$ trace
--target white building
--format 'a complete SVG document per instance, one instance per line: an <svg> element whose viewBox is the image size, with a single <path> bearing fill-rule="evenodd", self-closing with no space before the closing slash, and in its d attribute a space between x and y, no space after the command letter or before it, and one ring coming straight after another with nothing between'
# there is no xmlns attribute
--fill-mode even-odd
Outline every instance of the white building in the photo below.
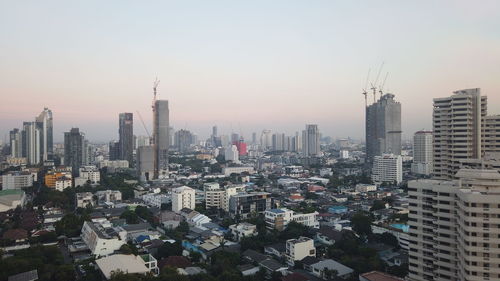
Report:
<svg viewBox="0 0 500 281"><path fill-rule="evenodd" d="M172 211L179 213L181 209L186 208L194 210L195 208L195 190L191 188L186 186L176 188L172 189Z"/></svg>
<svg viewBox="0 0 500 281"><path fill-rule="evenodd" d="M415 133L413 140L413 162L411 168L412 173L425 175L429 175L432 173L433 163L433 135L431 131L419 131Z"/></svg>
<svg viewBox="0 0 500 281"><path fill-rule="evenodd" d="M355 188L356 192L364 193L369 192L375 191L377 190L377 186L372 184L357 184Z"/></svg>
<svg viewBox="0 0 500 281"><path fill-rule="evenodd" d="M235 163L238 163L239 161L239 153L237 148L236 145L230 145L225 148L225 160L227 161L231 161Z"/></svg>
<svg viewBox="0 0 500 281"><path fill-rule="evenodd" d="M116 190L104 190L102 191L97 191L96 193L97 201L98 199L98 204L101 205L108 203L114 203L112 204L120 203L122 200L122 194L120 191Z"/></svg>
<svg viewBox="0 0 500 281"><path fill-rule="evenodd" d="M98 184L100 181L100 173L97 167L95 166L84 166L79 169L79 177L84 180L86 181L84 182L90 181L91 184ZM76 183L76 178L75 181Z"/></svg>
<svg viewBox="0 0 500 281"><path fill-rule="evenodd" d="M300 213L296 213L292 210L283 208L279 209L271 209L265 211L265 217L266 227L270 229L276 229L280 231L284 230L290 222L294 221L301 224L314 228L319 228L318 212L309 213L305 214Z"/></svg>
<svg viewBox="0 0 500 281"><path fill-rule="evenodd" d="M306 257L310 256L312 257L316 257L316 249L314 245L314 240L310 238L306 237L301 237L297 239L290 239L286 241L286 252L285 257L287 262L290 266L294 266L295 261L299 261Z"/></svg>
<svg viewBox="0 0 500 281"><path fill-rule="evenodd" d="M76 207L79 208L86 208L88 205L93 206L95 205L95 202L93 194L90 192L83 192L81 193L76 193Z"/></svg>
<svg viewBox="0 0 500 281"><path fill-rule="evenodd" d="M242 223L230 225L229 228L235 240L239 241L244 237L251 237L257 235L258 233L256 225L251 224L246 222L242 222Z"/></svg>
<svg viewBox="0 0 500 281"><path fill-rule="evenodd" d="M225 167L222 169L222 173L227 177L231 175L232 174L240 174L246 172L247 172L250 174L256 173L255 172L254 167L248 166L241 166L239 167Z"/></svg>
<svg viewBox="0 0 500 281"><path fill-rule="evenodd" d="M302 143L302 151L304 156L307 157L317 157L321 155L320 140L320 133L318 127L318 125L314 124L308 124L303 132Z"/></svg>
<svg viewBox="0 0 500 281"><path fill-rule="evenodd" d="M112 273L120 271L129 274L140 274L145 275L151 272L155 275L157 275L159 270L157 266L157 261L152 255L148 254L139 256L119 254L114 255L98 259L95 262L97 266L107 280L111 279Z"/></svg>
<svg viewBox="0 0 500 281"><path fill-rule="evenodd" d="M320 278L328 280L329 277L325 270L327 270L330 272L336 272L336 276L345 279L349 278L353 274L354 270L342 264L331 259L325 259L311 265L311 272L316 276Z"/></svg>
<svg viewBox="0 0 500 281"><path fill-rule="evenodd" d="M166 204L170 202L172 200L171 199L168 195L164 194L153 193L150 193L142 195L142 199L147 205L155 207L160 208L162 204Z"/></svg>
<svg viewBox="0 0 500 281"><path fill-rule="evenodd" d="M62 191L67 188L72 187L72 181L71 177L68 177L64 176L56 179L55 184L55 190L63 192Z"/></svg>
<svg viewBox="0 0 500 281"><path fill-rule="evenodd" d="M349 151L347 150L340 150L339 153L340 158L343 159L348 159L349 157Z"/></svg>
<svg viewBox="0 0 500 281"><path fill-rule="evenodd" d="M83 241L89 248L92 254L97 257L102 256L107 256L114 253L114 251L119 250L122 245L126 244L127 232L123 228L119 227L113 227L111 223L106 219L93 219L91 222L85 221L82 228L81 236Z"/></svg>
<svg viewBox="0 0 500 281"><path fill-rule="evenodd" d="M26 172L9 172L9 173L2 175L2 188L3 190L10 189L20 189L25 187L29 187L33 186L33 178L31 174Z"/></svg>
<svg viewBox="0 0 500 281"><path fill-rule="evenodd" d="M458 180L447 181L439 180L424 180L412 181L408 182L410 239L409 272L409 280L498 280L500 275L500 250L498 243L500 232L498 225L500 214L500 172L495 169L460 169L455 176Z"/></svg>
<svg viewBox="0 0 500 281"><path fill-rule="evenodd" d="M104 161L100 161L98 164L99 169L106 167L109 168L120 169L124 169L129 168L129 162L126 160L102 160Z"/></svg>
<svg viewBox="0 0 500 281"><path fill-rule="evenodd" d="M386 154L380 156L375 156L374 158L372 172L372 181L377 184L385 183L394 183L398 184L402 182L402 173L403 175L402 166L402 159L400 155Z"/></svg>
<svg viewBox="0 0 500 281"><path fill-rule="evenodd" d="M222 209L229 212L229 203L230 197L236 194L245 190L245 187L242 185L235 185L227 186L224 188L220 188L219 184L215 183L205 183L204 186L205 196L205 200L206 208L215 208Z"/></svg>

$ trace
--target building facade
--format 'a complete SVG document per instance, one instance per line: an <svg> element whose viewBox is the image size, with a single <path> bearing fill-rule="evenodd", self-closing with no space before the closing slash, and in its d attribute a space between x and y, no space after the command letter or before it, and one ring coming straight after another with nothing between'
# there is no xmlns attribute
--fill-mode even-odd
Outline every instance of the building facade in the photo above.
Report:
<svg viewBox="0 0 500 281"><path fill-rule="evenodd" d="M168 178L168 155L170 142L169 117L169 113L168 100L157 100L154 102L153 113L153 120L154 124L153 136L154 158L154 179L161 179Z"/></svg>
<svg viewBox="0 0 500 281"><path fill-rule="evenodd" d="M84 160L86 152L84 147L85 139L84 134L80 132L78 128L73 128L68 132L64 132L64 164L67 166L71 166L74 174L79 170L80 166L84 164Z"/></svg>
<svg viewBox="0 0 500 281"><path fill-rule="evenodd" d="M119 160L127 160L130 166L133 167L134 162L133 155L134 144L133 125L133 113L120 113L119 116Z"/></svg>
<svg viewBox="0 0 500 281"><path fill-rule="evenodd" d="M232 217L239 217L243 219L248 217L253 214L262 213L266 210L271 208L271 194L266 192L253 192L249 193L242 193L236 194L231 196L229 202L229 212Z"/></svg>
<svg viewBox="0 0 500 281"><path fill-rule="evenodd" d="M366 107L366 119L365 123L366 127L366 155L369 162L373 160L375 156L379 156L385 154L390 154L401 155L401 104L394 99L395 96L391 94L385 94L376 102Z"/></svg>
<svg viewBox="0 0 500 281"><path fill-rule="evenodd" d="M430 131L419 131L414 134L413 140L413 162L411 168L412 173L416 174L427 175L431 175L433 167L433 133Z"/></svg>
<svg viewBox="0 0 500 281"><path fill-rule="evenodd" d="M172 189L172 211L179 213L181 209L186 208L193 210L195 209L195 190L191 188L186 186L176 188Z"/></svg>
<svg viewBox="0 0 500 281"><path fill-rule="evenodd" d="M377 184L388 183L394 183L398 184L402 182L403 169L402 168L402 157L399 155L385 154L381 156L375 156L373 161L372 174L372 181Z"/></svg>
<svg viewBox="0 0 500 281"><path fill-rule="evenodd" d="M313 124L308 124L303 132L302 142L303 148L302 146L302 150L304 157L316 157L320 156L321 152L320 145L320 133L317 125Z"/></svg>

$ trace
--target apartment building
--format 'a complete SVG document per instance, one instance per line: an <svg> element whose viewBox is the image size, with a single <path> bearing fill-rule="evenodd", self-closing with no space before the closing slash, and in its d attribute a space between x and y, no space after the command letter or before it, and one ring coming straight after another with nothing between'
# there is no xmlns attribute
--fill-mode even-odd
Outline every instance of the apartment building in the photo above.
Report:
<svg viewBox="0 0 500 281"><path fill-rule="evenodd" d="M224 211L229 211L229 201L230 197L236 194L244 191L245 187L242 185L234 185L228 186L221 188L218 183L204 183L205 200L205 204L206 208L216 208L226 210Z"/></svg>
<svg viewBox="0 0 500 281"><path fill-rule="evenodd" d="M372 177L372 181L377 184L386 183L394 183L398 184L402 182L403 169L402 168L402 157L399 155L385 154L381 156L376 156L373 158Z"/></svg>
<svg viewBox="0 0 500 281"><path fill-rule="evenodd" d="M90 205L90 206L94 206L95 204L95 202L93 194L90 192L84 192L80 193L76 193L76 199L75 197L76 203L76 208L85 208Z"/></svg>
<svg viewBox="0 0 500 281"><path fill-rule="evenodd" d="M413 162L411 168L412 173L416 174L425 175L429 175L432 173L433 163L433 135L432 131L419 131L414 134L413 141Z"/></svg>
<svg viewBox="0 0 500 281"><path fill-rule="evenodd" d="M114 203L112 204L118 203L122 201L122 194L120 191L116 190L105 190L101 191L97 191L96 194L97 200L99 205L102 205L108 203Z"/></svg>
<svg viewBox="0 0 500 281"><path fill-rule="evenodd" d="M286 252L285 257L288 265L294 266L295 262L303 259L309 256L316 257L316 249L314 245L314 240L310 238L306 237L301 237L297 239L290 239L286 241Z"/></svg>
<svg viewBox="0 0 500 281"><path fill-rule="evenodd" d="M33 186L33 177L30 173L26 172L20 172L16 171L14 172L9 172L3 175L2 176L2 188L3 190L10 189L20 189L24 187L29 187Z"/></svg>
<svg viewBox="0 0 500 281"><path fill-rule="evenodd" d="M293 221L310 227L319 229L318 212L309 213L305 214L301 213L297 213L291 210L284 208L279 209L271 209L265 211L265 217L266 227L269 229L275 229L281 231L285 229L289 223Z"/></svg>
<svg viewBox="0 0 500 281"><path fill-rule="evenodd" d="M457 180L450 181L432 180L426 180L410 181L408 185L409 201L410 248L409 255L409 280L500 280L500 174L498 170L478 169L460 169L456 175Z"/></svg>
<svg viewBox="0 0 500 281"><path fill-rule="evenodd" d="M236 194L230 197L229 204L229 212L232 217L239 217L243 220L253 214L262 213L266 210L271 208L271 194L266 192L252 192L250 193L242 193Z"/></svg>
<svg viewBox="0 0 500 281"><path fill-rule="evenodd" d="M239 241L244 237L251 237L257 235L258 233L256 225L251 224L246 222L242 222L242 223L230 225L229 228L235 240Z"/></svg>
<svg viewBox="0 0 500 281"><path fill-rule="evenodd" d="M119 227L113 227L111 223L106 219L94 219L91 221L85 221L82 228L81 236L83 241L89 248L92 254L97 257L102 256L107 256L114 253L114 251L119 250L122 245L126 244L127 240L127 232L123 228Z"/></svg>
<svg viewBox="0 0 500 281"><path fill-rule="evenodd" d="M181 209L186 208L193 210L195 209L195 190L191 188L186 186L176 188L172 189L172 211L179 213Z"/></svg>

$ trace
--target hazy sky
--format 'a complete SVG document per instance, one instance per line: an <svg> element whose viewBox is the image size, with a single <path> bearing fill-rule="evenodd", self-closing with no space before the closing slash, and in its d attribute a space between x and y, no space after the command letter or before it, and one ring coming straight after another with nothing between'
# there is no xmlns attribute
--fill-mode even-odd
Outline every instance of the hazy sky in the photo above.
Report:
<svg viewBox="0 0 500 281"><path fill-rule="evenodd" d="M118 113L140 111L150 131L151 115L152 83L157 75L161 81L159 88L160 97L169 99L171 123L176 129L185 128L207 137L213 124L218 124L220 132L241 131L248 136L265 128L288 133L303 129L305 123L317 123L323 134L338 137L364 137L364 100L361 94L369 66L375 73L381 62L386 61L383 73L390 72L385 86L402 103L404 135L408 136L418 129L431 128L432 98L448 96L456 89L480 87L489 100L489 113L500 113L500 1L304 1L235 1L0 1L0 132L2 140L11 128L21 126L23 121L31 120L46 106L53 110L56 142L73 126L78 127L92 140L105 141L118 138ZM135 115L135 134L145 134L139 119Z"/></svg>

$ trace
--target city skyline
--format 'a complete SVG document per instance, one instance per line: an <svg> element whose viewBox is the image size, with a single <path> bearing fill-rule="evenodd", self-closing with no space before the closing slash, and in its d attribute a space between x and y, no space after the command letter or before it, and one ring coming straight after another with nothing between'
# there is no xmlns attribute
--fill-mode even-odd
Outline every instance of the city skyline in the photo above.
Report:
<svg viewBox="0 0 500 281"><path fill-rule="evenodd" d="M0 31L4 53L0 70L0 91L2 98L0 105L0 136L3 142L11 129L20 127L23 121L33 119L35 113L48 106L54 113L54 142L62 142L64 132L76 126L85 132L89 140L103 142L116 138L116 115L122 112L140 112L151 132L152 82L157 75L162 81L158 89L159 99L169 99L171 124L175 129L186 129L208 138L212 126L216 123L221 133L242 132L246 138L265 129L292 134L301 130L304 124L317 124L325 136L362 138L364 134L364 100L361 94L369 67L373 77L381 63L385 62L383 73L389 72L386 88L403 105L402 120L403 139L409 140L415 131L432 128L432 98L449 96L453 91L478 87L490 100L490 112L500 112L500 86L494 79L500 75L499 35L493 27L499 25L498 3L485 1L479 6L462 1L403 3L365 3L361 10L355 4L337 3L322 1L309 5L293 1L210 4L198 2L198 6L170 2L138 5L122 2L118 10L114 4L69 4L57 1L50 4L0 3ZM142 126L136 123L134 135L147 135ZM49 14L52 21L41 20ZM473 5L475 13L468 13Z"/></svg>

